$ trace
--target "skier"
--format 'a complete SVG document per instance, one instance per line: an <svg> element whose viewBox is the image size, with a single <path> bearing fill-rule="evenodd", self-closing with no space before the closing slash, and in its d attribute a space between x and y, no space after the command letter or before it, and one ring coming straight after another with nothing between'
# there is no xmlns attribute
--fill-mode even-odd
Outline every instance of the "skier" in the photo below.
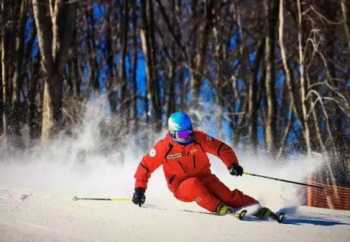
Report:
<svg viewBox="0 0 350 242"><path fill-rule="evenodd" d="M218 157L225 163L231 175L238 176L242 176L243 172L242 166L240 165L233 149L224 143L200 131L192 129L192 123L190 118L185 112L175 112L168 118L168 133L164 138L157 142L151 150L143 158L137 168L135 175L135 190L132 201L136 204L140 206L145 202L145 193L148 181L153 171L162 165L167 182L169 188L177 199L186 202L195 202L203 208L218 215L223 215L230 214L249 206L257 205L253 215L260 217L266 217L270 215L270 210L259 205L258 201L236 189L232 191L224 184L211 172L209 159L206 153L209 153Z"/></svg>

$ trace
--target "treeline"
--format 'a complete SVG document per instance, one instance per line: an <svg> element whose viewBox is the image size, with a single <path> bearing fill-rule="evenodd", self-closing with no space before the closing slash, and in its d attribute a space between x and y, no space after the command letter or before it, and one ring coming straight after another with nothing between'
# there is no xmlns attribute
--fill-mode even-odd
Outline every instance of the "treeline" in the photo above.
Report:
<svg viewBox="0 0 350 242"><path fill-rule="evenodd" d="M107 95L112 115L117 116L119 121L117 131L113 134L126 135L137 132L146 125L160 131L165 124L164 119L175 110L196 110L206 113L202 103L211 96L209 101L220 108L215 114L218 130L223 124L227 124L232 135L232 145L242 144L253 149L263 148L275 158L294 152L310 154L316 152L324 154L328 162L328 168L324 177L334 183L350 184L350 2L346 0L251 0L247 1L229 0L99 0L0 0L0 53L1 59L0 74L0 135L6 142L23 147L25 138L47 140L61 130L70 128L81 119L85 101L99 94Z"/></svg>

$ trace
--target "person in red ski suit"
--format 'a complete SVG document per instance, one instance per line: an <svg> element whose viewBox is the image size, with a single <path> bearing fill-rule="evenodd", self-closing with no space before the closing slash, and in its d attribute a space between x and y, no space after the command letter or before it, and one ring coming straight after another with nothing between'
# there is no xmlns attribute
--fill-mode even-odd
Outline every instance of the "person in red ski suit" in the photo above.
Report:
<svg viewBox="0 0 350 242"><path fill-rule="evenodd" d="M145 202L145 197L144 193L147 188L148 181L151 175L158 167L162 166L168 187L177 199L186 202L191 202L195 201L201 207L209 211L223 215L228 211L222 213L221 208L226 207L237 209L254 204L258 204L257 200L247 195L236 189L232 191L211 172L209 159L207 153L214 155L221 159L229 170L232 175L242 176L244 169L240 166L236 155L231 147L217 139L212 137L201 131L196 130L192 130L192 123L186 128L190 134L188 138L187 142L179 142L169 126L170 132L162 139L157 142L148 154L144 155L136 170L135 177L135 192L132 201L140 206ZM169 117L169 123L170 125L172 116L189 118L187 115L181 112L178 112Z"/></svg>

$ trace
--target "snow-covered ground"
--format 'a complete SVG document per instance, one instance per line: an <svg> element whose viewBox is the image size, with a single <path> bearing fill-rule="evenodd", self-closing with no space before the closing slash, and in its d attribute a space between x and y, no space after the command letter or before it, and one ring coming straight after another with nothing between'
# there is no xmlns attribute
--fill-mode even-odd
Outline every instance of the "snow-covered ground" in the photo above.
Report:
<svg viewBox="0 0 350 242"><path fill-rule="evenodd" d="M139 208L128 202L108 202L72 201L72 194L68 193L30 192L16 190L0 189L0 241L8 242L51 241L70 241L74 242L83 241L169 241L217 241L264 241L273 242L282 241L286 242L291 241L305 242L314 241L350 241L350 212L302 207L287 210L288 217L285 224L263 221L239 221L230 216L221 217L205 214L193 204L178 203L169 197L161 199L148 196L149 203L143 208Z"/></svg>
<svg viewBox="0 0 350 242"><path fill-rule="evenodd" d="M224 169L214 167L214 172L232 188L237 187L263 201L265 205L275 208L293 205L289 209L284 209L288 217L283 225L270 221L240 221L231 216L221 217L207 214L193 203L183 203L175 200L167 189L160 170L152 178L146 195L147 199L144 208L140 208L127 201L114 202L106 201L72 201L73 196L122 197L130 197L133 190L133 171L136 164L123 168L110 164L98 165L93 169L80 167L78 174L75 165L40 163L36 162L25 165L11 164L0 164L0 242L73 241L151 241L160 242L167 241L171 242L180 241L266 241L270 242L289 241L307 242L312 241L350 241L350 212L311 208L300 206L295 198L298 190L291 185L282 185L278 183L258 180L252 177L231 178Z"/></svg>

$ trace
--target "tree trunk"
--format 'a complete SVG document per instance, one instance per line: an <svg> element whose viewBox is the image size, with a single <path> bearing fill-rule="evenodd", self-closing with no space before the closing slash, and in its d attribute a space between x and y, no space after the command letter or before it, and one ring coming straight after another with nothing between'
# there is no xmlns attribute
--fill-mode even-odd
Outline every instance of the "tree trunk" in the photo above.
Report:
<svg viewBox="0 0 350 242"><path fill-rule="evenodd" d="M5 107L4 102L3 90L3 86L2 75L1 76L2 70L2 64L0 64L0 98L0 138L3 134L4 136L4 129L5 131L4 124L5 113L4 111ZM2 38L0 35L0 58L2 55L2 51L3 51L1 47L2 45Z"/></svg>
<svg viewBox="0 0 350 242"><path fill-rule="evenodd" d="M63 68L65 63L72 39L74 22L74 4L69 4L63 0L47 0L45 1L33 0L33 11L38 34L39 45L41 54L41 59L42 67L45 77L43 103L42 139L43 143L56 134L61 127L63 90L63 78L62 74L64 70Z"/></svg>
<svg viewBox="0 0 350 242"><path fill-rule="evenodd" d="M265 63L266 67L265 78L265 84L267 103L267 111L265 125L265 140L267 151L274 156L276 153L276 141L277 137L276 128L277 121L276 110L277 102L276 104L275 85L275 46L275 28L277 20L278 8L279 0L265 0L265 10L268 17L266 18L267 20L268 32L265 39Z"/></svg>
<svg viewBox="0 0 350 242"><path fill-rule="evenodd" d="M84 11L87 24L87 30L88 30L86 34L87 42L88 59L89 77L88 75L89 83L89 87L91 87L92 91L98 91L100 90L100 86L98 78L98 71L100 67L97 61L97 50L95 32L95 21L93 17L92 16L93 8L90 8L88 4L87 3L85 8ZM111 85L110 82L107 82L106 86L107 90Z"/></svg>
<svg viewBox="0 0 350 242"><path fill-rule="evenodd" d="M1 72L2 88L1 93L2 91L2 102L3 106L2 115L1 119L2 119L3 131L5 138L7 135L7 130L8 116L9 110L11 105L9 95L9 81L8 66L9 68L8 60L8 56L7 58L9 48L7 45L9 37L8 34L8 23L7 25L8 19L8 1L2 1L1 4L1 23L3 27L0 30L1 31L0 35L1 41Z"/></svg>
<svg viewBox="0 0 350 242"><path fill-rule="evenodd" d="M252 71L252 75L249 82L248 93L248 98L249 100L248 105L249 133L249 137L250 143L252 146L253 151L257 151L258 141L258 94L260 91L259 78L260 68L262 64L262 61L264 53L265 45L264 41L258 41L259 45L260 45L257 50L257 55L255 60L255 64Z"/></svg>
<svg viewBox="0 0 350 242"><path fill-rule="evenodd" d="M122 87L121 92L122 103L121 108L121 112L125 115L125 119L126 123L127 123L130 117L130 113L131 95L130 95L127 75L128 67L127 69L128 53L128 45L129 23L129 5L128 0L124 0L123 3L123 8L122 29L122 37L121 35L122 41L121 40L122 50L122 56L120 66L120 79Z"/></svg>
<svg viewBox="0 0 350 242"><path fill-rule="evenodd" d="M292 86L292 80L291 71L289 67L288 62L284 40L284 34L285 28L284 30L285 17L284 12L285 0L280 0L279 9L279 43L282 61L284 74L289 100L289 104L291 108L291 113L294 109L294 113L299 120L299 116L296 108L294 96ZM279 157L283 154L284 144L288 136L288 130L289 130L292 123L292 115L288 114L289 118L285 129L286 131L284 136L280 143L281 144L279 150L278 155Z"/></svg>
<svg viewBox="0 0 350 242"><path fill-rule="evenodd" d="M343 18L343 22L345 34L349 51L350 51L350 18L348 14L349 14L350 9L350 5L349 1L345 0L341 0L341 7Z"/></svg>
<svg viewBox="0 0 350 242"><path fill-rule="evenodd" d="M80 97L81 93L81 83L83 78L84 78L82 74L81 74L79 57L79 50L78 52L80 45L79 37L77 34L77 30L75 30L73 36L74 44L71 45L73 45L72 54L72 61L70 62L71 76L71 95L76 97Z"/></svg>
<svg viewBox="0 0 350 242"><path fill-rule="evenodd" d="M194 57L194 64L192 70L192 95L193 103L195 107L199 104L199 98L200 90L207 59L207 54L210 36L213 26L214 19L215 15L214 12L217 1L215 0L210 0L206 7L206 13L207 13L205 25L203 31L199 33L198 53Z"/></svg>
<svg viewBox="0 0 350 242"><path fill-rule="evenodd" d="M22 69L24 57L25 29L26 20L27 16L27 9L28 5L27 0L22 0L20 6L19 15L19 19L17 29L18 33L16 34L15 41L16 50L15 61L15 69L13 77L14 88L12 96L12 100L16 103L20 102L20 95L22 87L22 80L23 78Z"/></svg>
<svg viewBox="0 0 350 242"><path fill-rule="evenodd" d="M3 55L4 49L4 43L3 45L4 39L4 28L0 28L0 62L1 60L0 67L0 136L4 135L5 136L5 95L5 82L3 79L3 73L4 59ZM0 4L0 25L4 27L4 14L5 16L4 9L4 2L3 0Z"/></svg>
<svg viewBox="0 0 350 242"><path fill-rule="evenodd" d="M161 108L159 86L157 73L156 68L156 57L154 29L153 27L154 23L153 9L152 0L148 1L142 0L141 2L141 6L143 25L142 29L140 31L143 51L146 58L147 66L147 102L151 104L151 120L153 124L153 128L157 131L160 131L162 126L161 119Z"/></svg>
<svg viewBox="0 0 350 242"><path fill-rule="evenodd" d="M167 117L169 117L172 113L176 111L176 102L175 87L177 75L176 74L176 66L172 64L169 64L169 72L167 80L168 85L167 86L167 96L168 94L167 103Z"/></svg>
<svg viewBox="0 0 350 242"><path fill-rule="evenodd" d="M113 6L107 6L108 10L105 17L106 21L106 35L105 39L106 51L106 57L107 74L106 72L107 78L107 87L108 99L111 111L114 115L121 111L120 102L124 101L120 97L120 91L119 86L122 85L122 75L117 76L117 71L114 70L115 63L114 58L114 53L115 49L113 43L114 43L113 38L118 36L114 36L113 29ZM120 70L121 73L124 70ZM99 82L98 78L96 81ZM123 61L121 59L121 64Z"/></svg>
<svg viewBox="0 0 350 242"><path fill-rule="evenodd" d="M133 132L137 133L139 124L138 119L138 113L137 109L138 103L137 91L138 91L137 79L138 59L138 49L139 51L138 44L138 19L137 10L138 12L137 5L137 0L133 0L132 3L132 22L133 32L132 36L133 52L133 56L132 65L133 63L132 72L132 84L133 88L132 103L133 117L134 123Z"/></svg>
<svg viewBox="0 0 350 242"><path fill-rule="evenodd" d="M177 23L176 16L178 13L177 8L179 7L177 2L174 0L171 1L171 10L172 14L169 18L166 14L164 8L161 4L161 0L157 0L158 4L160 5L162 14L166 21L168 29L171 33L172 37L174 38L174 42L172 42L171 47L172 56L174 56L174 61L168 61L169 68L170 70L168 76L168 86L167 95L168 95L167 102L168 100L167 109L167 118L174 112L176 111L177 105L176 89L176 85L181 78L180 70L181 68L179 63L186 55L185 48L182 48L181 36L179 28ZM180 53L177 48L177 47L182 49Z"/></svg>
<svg viewBox="0 0 350 242"><path fill-rule="evenodd" d="M298 30L297 28L298 34L298 50L299 66L300 86L299 90L300 96L302 115L301 117L303 136L305 143L305 148L307 155L311 155L311 144L310 131L308 121L308 107L306 97L307 84L305 78L304 50L303 33L303 12L302 7L301 0L297 0L297 10L298 8L297 22Z"/></svg>
<svg viewBox="0 0 350 242"><path fill-rule="evenodd" d="M24 38L26 14L26 7L27 3L25 0L19 1L11 1L5 0L1 2L1 8L2 12L1 17L1 25L4 26L1 30L1 57L2 101L3 107L1 119L4 131L8 139L13 145L22 147L23 144L20 137L20 121L24 121L24 113L20 109L20 91L22 90L21 77L22 71L21 70L24 57Z"/></svg>
<svg viewBox="0 0 350 242"><path fill-rule="evenodd" d="M14 56L13 62L15 67L13 71L12 79L13 87L11 97L12 102L12 106L11 111L9 116L10 118L9 122L10 128L10 136L12 136L12 140L13 144L17 147L25 147L22 139L20 130L21 126L21 122L24 122L24 112L20 109L24 107L23 106L24 100L21 100L21 93L23 93L23 77L24 79L23 70L24 54L25 34L25 30L26 24L28 3L27 0L21 0L16 9L17 15L15 16L19 19L13 22L17 24L15 24L14 29L16 29L14 36L15 40L14 51L13 57Z"/></svg>
<svg viewBox="0 0 350 242"><path fill-rule="evenodd" d="M29 82L29 94L28 92L29 98L29 128L30 138L32 139L36 139L40 138L41 132L41 123L42 119L40 117L40 112L41 108L40 103L36 102L37 96L41 95L39 90L39 78L40 64L40 60L36 60L38 61L34 64L33 70L33 74L31 79Z"/></svg>

